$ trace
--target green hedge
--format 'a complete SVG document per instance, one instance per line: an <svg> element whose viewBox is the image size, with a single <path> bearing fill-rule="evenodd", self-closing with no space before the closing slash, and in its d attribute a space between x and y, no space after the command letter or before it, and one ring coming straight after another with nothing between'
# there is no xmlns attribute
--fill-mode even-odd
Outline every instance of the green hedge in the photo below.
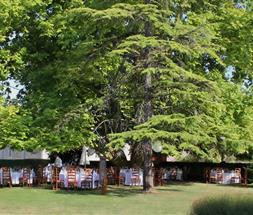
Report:
<svg viewBox="0 0 253 215"><path fill-rule="evenodd" d="M192 215L252 215L253 213L253 196L246 195L242 195L239 193L235 194L231 195L233 196L224 196L214 197L204 198L194 202L192 206L191 210L189 214Z"/></svg>

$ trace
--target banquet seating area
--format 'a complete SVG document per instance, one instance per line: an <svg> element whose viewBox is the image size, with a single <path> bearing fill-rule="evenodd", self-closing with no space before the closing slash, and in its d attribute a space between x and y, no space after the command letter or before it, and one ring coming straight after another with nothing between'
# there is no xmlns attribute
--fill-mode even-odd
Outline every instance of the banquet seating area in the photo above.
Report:
<svg viewBox="0 0 253 215"><path fill-rule="evenodd" d="M124 168L120 170L120 178L122 179L121 182L123 185L132 186L142 186L143 184L143 170L139 168Z"/></svg>
<svg viewBox="0 0 253 215"><path fill-rule="evenodd" d="M107 169L107 183L112 185L116 185L135 186L142 186L143 184L143 170L137 167L133 168L123 168L115 167L111 167Z"/></svg>
<svg viewBox="0 0 253 215"><path fill-rule="evenodd" d="M228 169L218 168L213 168L215 169L207 170L206 173L206 182L212 183L223 184L240 184L242 181L242 177L241 170L240 168L236 168L232 170Z"/></svg>
<svg viewBox="0 0 253 215"><path fill-rule="evenodd" d="M9 187L16 186L26 186L30 187L35 186L41 186L46 185L55 190L62 189L95 189L100 187L99 170L96 168L84 168L80 166L68 165L63 165L62 167L58 167L54 164L49 164L45 167L39 166L35 168L18 168L0 167L0 186L4 187L5 186ZM143 186L143 170L140 168L135 166L134 168L127 168L111 167L107 168L107 183L110 185ZM243 178L241 172L241 168L230 169L224 168L207 168L204 172L206 182L220 184L239 184L243 183ZM175 167L161 168L154 168L154 186L161 186L172 181L183 181L185 174L185 169L174 166Z"/></svg>
<svg viewBox="0 0 253 215"><path fill-rule="evenodd" d="M1 168L0 169L0 184L3 186L8 186L10 187L14 185L29 186L30 186L33 184L35 176L35 173L33 169L25 168L20 168L22 169L15 168L3 167Z"/></svg>
<svg viewBox="0 0 253 215"><path fill-rule="evenodd" d="M49 166L43 167L39 167L35 169L27 168L14 168L4 167L0 168L0 186L6 186L10 187L15 186L29 186L27 187L36 186L40 186L44 184L51 185L53 189L57 189L64 188L68 189L71 188L89 189L93 189L98 187L99 177L98 171L95 169L86 168L86 169L79 167L72 166L68 166L60 168L56 167L52 164L47 165Z"/></svg>
<svg viewBox="0 0 253 215"><path fill-rule="evenodd" d="M98 169L94 168L83 168L79 166L68 165L61 167L57 167L53 164L49 164L45 167L40 166L34 169L28 168L14 168L4 167L0 168L0 185L9 187L16 186L34 186L51 185L52 189L56 190L61 189L95 189L100 186L99 179L99 173ZM108 184L119 184L129 186L143 186L143 170L139 168L123 168L121 169L117 168L111 167L107 169L107 180Z"/></svg>
<svg viewBox="0 0 253 215"><path fill-rule="evenodd" d="M57 189L61 188L70 189L94 189L98 187L99 185L99 174L97 169L93 168L84 168L77 166L67 165L60 168L55 166L51 164L50 164L43 169L43 175L44 181L45 181L50 184L52 184L52 188L57 190Z"/></svg>
<svg viewBox="0 0 253 215"><path fill-rule="evenodd" d="M111 176L116 174L111 170L107 171L110 172L109 174L109 183L114 184L120 184L128 186L142 186L143 184L143 170L139 168L121 168L118 176L113 177ZM171 181L182 181L183 179L183 170L180 168L175 167L171 168L155 168L153 169L154 175L154 182L155 186L161 186Z"/></svg>
<svg viewBox="0 0 253 215"><path fill-rule="evenodd" d="M183 179L183 170L181 168L175 167L171 167L173 168L165 169L164 171L164 175L163 179L167 181L182 181Z"/></svg>

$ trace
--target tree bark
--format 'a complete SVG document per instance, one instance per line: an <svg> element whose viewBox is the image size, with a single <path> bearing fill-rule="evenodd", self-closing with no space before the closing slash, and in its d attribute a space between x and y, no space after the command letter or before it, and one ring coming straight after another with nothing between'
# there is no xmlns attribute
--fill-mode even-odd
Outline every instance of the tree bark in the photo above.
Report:
<svg viewBox="0 0 253 215"><path fill-rule="evenodd" d="M106 162L106 158L102 156L100 157L99 170L99 176L101 188L101 194L104 194L104 196L107 192L107 177Z"/></svg>
<svg viewBox="0 0 253 215"><path fill-rule="evenodd" d="M143 177L143 191L148 192L150 192L151 188L154 186L153 183L153 173L152 168L153 164L152 159L152 147L150 143L150 141L146 140L148 141L144 141L143 148L144 156L144 160Z"/></svg>
<svg viewBox="0 0 253 215"><path fill-rule="evenodd" d="M153 186L152 159L152 146L150 140L145 140L143 143L144 164L143 165L143 189L145 192L149 192ZM144 121L148 121L150 117L152 117L153 113L152 102L152 75L148 73L147 73L144 78L145 79L144 88ZM152 36L152 26L149 20L146 20L145 25L145 36L147 37ZM147 63L144 67L147 68L149 67L148 59L149 57L149 51L150 53L149 47L146 47L144 56ZM152 0L145 0L145 4L150 4Z"/></svg>
<svg viewBox="0 0 253 215"><path fill-rule="evenodd" d="M150 140L149 141L148 139L143 142L143 150L144 158L143 163L144 161L143 176L143 190L148 193L153 186L153 178L152 165L153 167L152 158L152 146ZM145 77L145 84L144 89L145 87L144 103L145 101L144 108L144 120L147 121L153 114L153 112L151 100L151 92L152 82L152 78L151 74L147 74Z"/></svg>

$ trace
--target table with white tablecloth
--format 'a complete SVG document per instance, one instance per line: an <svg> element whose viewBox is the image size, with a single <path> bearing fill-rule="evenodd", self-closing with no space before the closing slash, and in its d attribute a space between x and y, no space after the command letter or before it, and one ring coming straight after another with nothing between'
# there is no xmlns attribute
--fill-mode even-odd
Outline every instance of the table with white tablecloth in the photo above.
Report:
<svg viewBox="0 0 253 215"><path fill-rule="evenodd" d="M177 170L176 180L181 181L182 181L183 177L183 170L179 168Z"/></svg>
<svg viewBox="0 0 253 215"><path fill-rule="evenodd" d="M240 177L236 177L236 175L234 171L230 172L224 172L223 175L223 184L231 184L232 182L232 180L230 179L234 178L234 179L233 183L237 184L240 183Z"/></svg>
<svg viewBox="0 0 253 215"><path fill-rule="evenodd" d="M47 182L51 182L52 180L52 171L53 165L52 164L48 164L45 168L44 166L43 173L43 177L46 178Z"/></svg>
<svg viewBox="0 0 253 215"><path fill-rule="evenodd" d="M23 176L23 169L10 169L10 173L12 182L12 185L18 185L20 184L20 180ZM30 172L29 178L28 179L28 183L31 184L32 184L35 176L35 173L33 169Z"/></svg>
<svg viewBox="0 0 253 215"><path fill-rule="evenodd" d="M138 175L139 179L137 181L133 182L132 177L133 179L133 170L131 169L121 169L120 171L120 175L125 178L124 183L124 185L131 186L142 186L143 184L143 171L140 169L138 173Z"/></svg>
<svg viewBox="0 0 253 215"><path fill-rule="evenodd" d="M234 170L230 171L227 170L227 171L222 170L220 174L220 178L221 178L220 180L216 179L217 180L216 183L225 184L229 184L233 183L238 184L240 183L240 177L241 179L240 175L237 175ZM210 172L210 178L217 178L217 171L214 169L213 168Z"/></svg>
<svg viewBox="0 0 253 215"><path fill-rule="evenodd" d="M97 171L93 171L92 178L92 188L98 188L96 187L100 185L98 183L99 181L99 173Z"/></svg>
<svg viewBox="0 0 253 215"><path fill-rule="evenodd" d="M82 186L82 182L85 181L86 177L87 177L84 170L82 169L76 171L76 177L77 187L81 188ZM63 167L60 172L59 175L59 179L62 183L63 182L65 188L68 187L68 174L67 169ZM95 171L93 171L92 176L92 187L93 189L97 187L97 183L99 180L99 174Z"/></svg>
<svg viewBox="0 0 253 215"><path fill-rule="evenodd" d="M171 169L166 169L163 175L163 179L166 180L173 180L182 181L183 179L183 170L179 168L169 168Z"/></svg>
<svg viewBox="0 0 253 215"><path fill-rule="evenodd" d="M22 175L22 170L18 170L10 169L10 173L12 182L12 185L19 185L20 181L20 177L21 178L23 174Z"/></svg>
<svg viewBox="0 0 253 215"><path fill-rule="evenodd" d="M20 184L20 180L23 176L23 169L16 169L10 168L10 172L11 180L12 185L18 185ZM35 173L33 169L32 169L30 173L30 176L28 180L28 183L32 184L35 176ZM1 167L0 170L0 184L3 184L3 171Z"/></svg>

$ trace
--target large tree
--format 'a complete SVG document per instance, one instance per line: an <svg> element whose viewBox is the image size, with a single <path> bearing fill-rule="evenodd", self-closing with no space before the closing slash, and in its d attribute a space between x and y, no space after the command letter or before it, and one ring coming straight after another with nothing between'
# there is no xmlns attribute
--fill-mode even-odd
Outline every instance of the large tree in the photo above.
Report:
<svg viewBox="0 0 253 215"><path fill-rule="evenodd" d="M28 109L33 119L32 126L34 130L31 135L39 139L38 146L53 151L66 151L88 145L95 148L103 160L114 155L108 148L109 134L118 133L111 138L111 145L115 149L123 146L126 141L130 141L132 148L141 149L140 154L144 153L144 173L145 178L144 190L148 191L152 184L151 164L152 144L157 141L163 144L165 154L180 155L182 151L187 151L190 155L202 159L218 159L226 154L245 153L247 150L250 134L243 138L242 131L249 121L242 120L228 116L237 114L237 106L229 106L230 99L235 99L239 106L241 94L245 100L251 96L249 90L241 91L226 80L226 69L229 64L236 67L234 78L240 85L242 80L250 80L251 71L241 63L235 61L237 47L232 41L237 40L246 51L251 51L251 46L242 46L248 42L246 35L251 15L244 8L237 7L238 3L231 1L200 0L190 1L181 0L139 1L102 1L98 0L88 1L75 0L67 1L58 0L38 1L17 1L10 2L1 0L8 14L12 12L14 16L2 16L9 27L1 28L1 49L4 53L1 66L24 85L24 89L20 94L20 100L24 108ZM239 32L233 37L225 32L233 26ZM248 104L243 106L244 112L248 114L251 106ZM241 16L229 19L235 11ZM247 55L248 66L253 60ZM234 88L235 96L228 94ZM241 20L243 26L234 24ZM239 34L240 27L246 30Z"/></svg>

